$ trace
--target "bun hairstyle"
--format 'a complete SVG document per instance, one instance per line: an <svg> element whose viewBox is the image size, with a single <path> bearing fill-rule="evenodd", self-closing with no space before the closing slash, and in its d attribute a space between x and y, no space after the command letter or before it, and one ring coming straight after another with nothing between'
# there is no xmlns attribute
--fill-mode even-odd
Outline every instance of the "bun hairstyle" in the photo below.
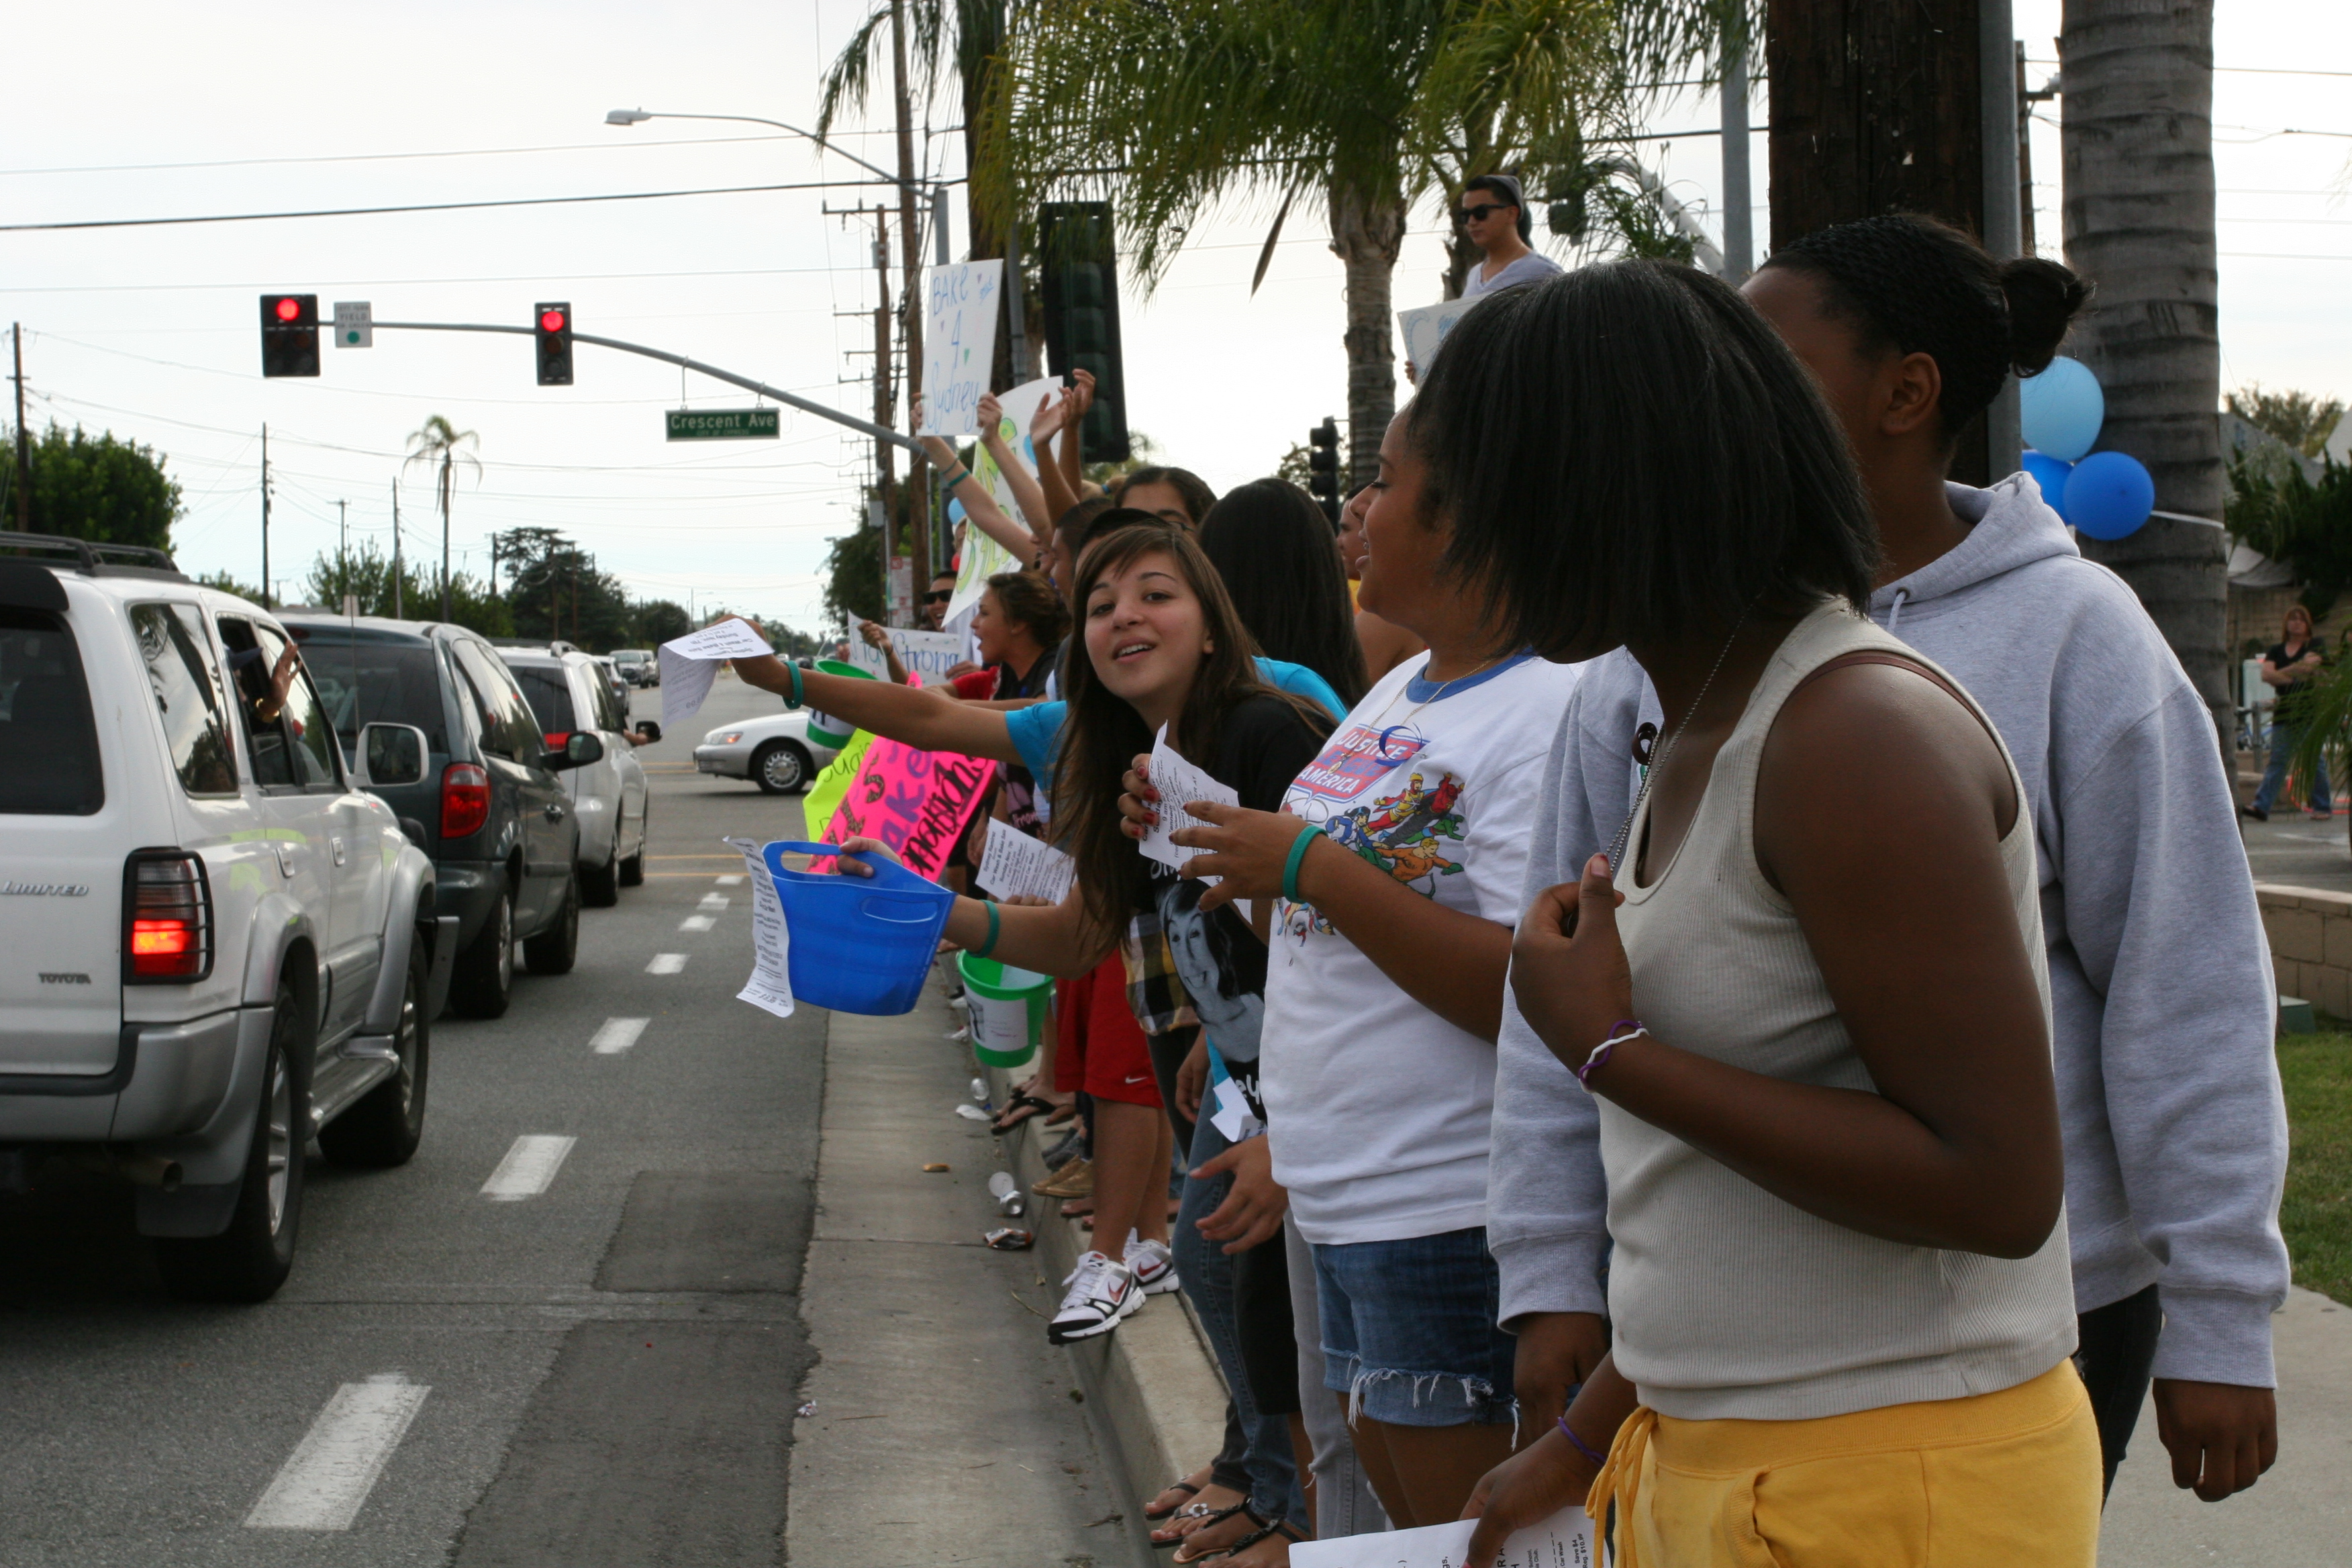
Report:
<svg viewBox="0 0 2352 1568"><path fill-rule="evenodd" d="M2050 364L2074 316L2091 298L2092 287L2063 264L2030 256L1996 263L1971 236L1937 218L1894 213L1817 230L1774 252L1764 266L1800 271L1822 282L1831 310L1859 329L1873 346L1900 354L1926 353L1936 361L1942 381L1939 412L1945 435L1952 437L1990 403L2010 372L2032 376Z"/></svg>

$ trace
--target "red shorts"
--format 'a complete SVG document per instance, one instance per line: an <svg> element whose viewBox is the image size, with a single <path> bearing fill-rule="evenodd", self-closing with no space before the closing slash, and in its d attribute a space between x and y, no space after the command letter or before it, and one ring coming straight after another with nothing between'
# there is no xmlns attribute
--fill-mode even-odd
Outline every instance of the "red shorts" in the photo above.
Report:
<svg viewBox="0 0 2352 1568"><path fill-rule="evenodd" d="M1147 1041L1128 1002L1124 960L1115 951L1095 970L1078 980L1056 982L1057 1044L1055 1087L1060 1093L1082 1090L1095 1099L1159 1108L1161 1104Z"/></svg>

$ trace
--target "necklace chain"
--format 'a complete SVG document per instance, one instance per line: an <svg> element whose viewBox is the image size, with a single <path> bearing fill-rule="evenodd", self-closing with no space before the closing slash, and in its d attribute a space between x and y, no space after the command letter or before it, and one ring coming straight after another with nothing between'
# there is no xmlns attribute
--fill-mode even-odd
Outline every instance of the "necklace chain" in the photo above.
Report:
<svg viewBox="0 0 2352 1568"><path fill-rule="evenodd" d="M1613 880L1624 872L1623 857L1627 851L1631 833L1657 774L1711 688L1743 626L1747 616L1744 610L1716 658L1693 700L1686 709L1681 722L1654 746L1652 763L1643 769L1642 780L1633 805L1612 843L1608 858L1609 874Z"/></svg>
<svg viewBox="0 0 2352 1568"><path fill-rule="evenodd" d="M1507 656L1499 654L1488 658L1464 675L1438 685L1429 697L1417 703L1395 722L1402 726L1424 708L1446 696L1452 688L1474 679L1502 660ZM1409 680L1390 700L1372 722L1377 727L1387 720L1388 713L1410 689Z"/></svg>

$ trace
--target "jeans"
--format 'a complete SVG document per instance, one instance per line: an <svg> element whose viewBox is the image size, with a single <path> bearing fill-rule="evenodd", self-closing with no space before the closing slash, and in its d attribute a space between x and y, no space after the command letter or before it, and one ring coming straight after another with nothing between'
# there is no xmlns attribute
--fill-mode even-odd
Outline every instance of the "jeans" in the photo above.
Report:
<svg viewBox="0 0 2352 1568"><path fill-rule="evenodd" d="M2303 735L2303 725L2274 722L2271 731L2271 742L2266 769L2252 803L2256 810L2268 812L2284 783L2291 756ZM2326 764L2324 759L2316 767L2308 783L2308 803L2313 811L2332 812L2332 799Z"/></svg>
<svg viewBox="0 0 2352 1568"><path fill-rule="evenodd" d="M1285 1240L1292 1296L1303 1421L1311 1447L1310 1467L1316 1492L1315 1530L1318 1540L1386 1531L1391 1526L1354 1448L1350 1433L1336 1402L1323 1393L1324 1374L1315 1265L1312 1251L1290 1220L1285 1220Z"/></svg>
<svg viewBox="0 0 2352 1568"><path fill-rule="evenodd" d="M1192 1302L1219 1364L1248 1446L1244 1458L1251 1479L1251 1506L1261 1519L1306 1520L1305 1500L1294 1461L1287 1416L1264 1413L1251 1394L1243 1352L1243 1328L1235 1304L1235 1260L1198 1231L1197 1222L1218 1207L1231 1188L1230 1175L1203 1179L1186 1177L1173 1242L1182 1291ZM1197 1168L1232 1146L1205 1115L1198 1122L1191 1154L1191 1168Z"/></svg>
<svg viewBox="0 0 2352 1568"><path fill-rule="evenodd" d="M2134 1295L2079 1315L2076 1362L2087 1391L2098 1433L2106 1489L2110 1489L2137 1424L2151 1382L2151 1371L2163 1321L2157 1286L2151 1285Z"/></svg>

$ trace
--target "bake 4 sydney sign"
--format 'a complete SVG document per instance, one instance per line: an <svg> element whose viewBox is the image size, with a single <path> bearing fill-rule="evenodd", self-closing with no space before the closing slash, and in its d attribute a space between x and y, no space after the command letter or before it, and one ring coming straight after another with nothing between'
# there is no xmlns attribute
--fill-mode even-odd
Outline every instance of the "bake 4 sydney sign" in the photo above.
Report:
<svg viewBox="0 0 2352 1568"><path fill-rule="evenodd" d="M929 752L878 736L870 741L857 773L824 831L824 842L840 844L856 836L875 838L898 854L906 867L935 881L995 775L995 762L955 753Z"/></svg>

